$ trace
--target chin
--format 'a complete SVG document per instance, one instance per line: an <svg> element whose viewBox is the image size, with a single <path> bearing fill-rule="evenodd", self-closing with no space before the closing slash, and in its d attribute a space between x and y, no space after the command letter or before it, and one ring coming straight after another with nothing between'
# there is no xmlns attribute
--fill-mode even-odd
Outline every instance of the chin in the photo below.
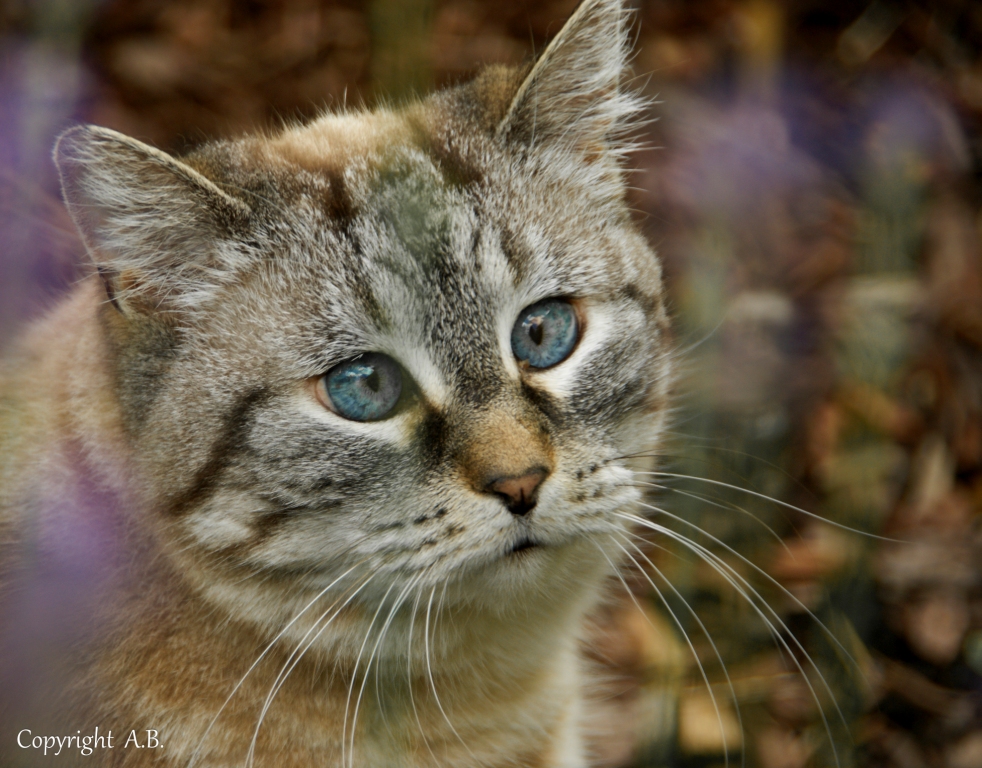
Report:
<svg viewBox="0 0 982 768"><path fill-rule="evenodd" d="M538 614L579 613L589 609L616 561L605 551L611 548L608 534L580 537L557 543L540 543L522 542L470 572L448 588L447 599L473 609L498 615L515 614L534 616Z"/></svg>

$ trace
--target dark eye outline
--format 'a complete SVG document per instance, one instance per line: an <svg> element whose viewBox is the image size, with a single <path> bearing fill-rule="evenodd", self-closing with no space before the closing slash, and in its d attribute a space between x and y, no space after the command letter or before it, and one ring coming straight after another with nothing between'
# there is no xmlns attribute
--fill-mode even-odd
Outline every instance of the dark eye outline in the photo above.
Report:
<svg viewBox="0 0 982 768"><path fill-rule="evenodd" d="M550 296L542 299L526 306L518 314L513 325L509 340L512 353L521 370L534 372L549 370L561 364L570 358L578 347L580 342L583 337L586 325L579 301L574 298L566 296ZM532 364L528 359L523 359L517 355L513 341L515 331L523 317L531 310L548 302L556 302L568 305L573 310L573 324L575 336L571 345L562 357L548 365L539 367Z"/></svg>
<svg viewBox="0 0 982 768"><path fill-rule="evenodd" d="M311 379L316 397L320 404L333 413L346 420L361 423L371 423L387 420L403 410L405 403L413 397L414 388L412 379L407 375L401 365L392 357L384 353L374 351L362 353L342 361L331 367L327 372ZM399 394L388 409L370 418L362 418L345 411L343 407L338 405L330 395L328 384L330 378L333 373L343 367L359 361L369 356L384 358L391 362L400 377L399 382Z"/></svg>

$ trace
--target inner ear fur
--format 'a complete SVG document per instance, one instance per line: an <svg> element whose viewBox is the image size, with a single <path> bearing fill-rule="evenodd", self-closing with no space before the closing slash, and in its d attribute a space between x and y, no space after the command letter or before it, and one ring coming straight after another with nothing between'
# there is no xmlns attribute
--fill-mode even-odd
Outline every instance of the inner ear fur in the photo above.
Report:
<svg viewBox="0 0 982 768"><path fill-rule="evenodd" d="M235 266L234 234L247 226L251 211L246 203L231 195L191 167L154 148L112 130L94 126L78 126L63 133L55 144L54 157L68 210L106 286L108 299L120 310L141 312L182 309L198 304Z"/></svg>
<svg viewBox="0 0 982 768"><path fill-rule="evenodd" d="M584 0L520 82L497 129L497 135L504 142L533 149L561 148L573 151L589 161L609 152L617 155L618 143L631 117L641 109L638 97L622 88L621 82L626 71L630 48L630 12L624 7L623 0Z"/></svg>

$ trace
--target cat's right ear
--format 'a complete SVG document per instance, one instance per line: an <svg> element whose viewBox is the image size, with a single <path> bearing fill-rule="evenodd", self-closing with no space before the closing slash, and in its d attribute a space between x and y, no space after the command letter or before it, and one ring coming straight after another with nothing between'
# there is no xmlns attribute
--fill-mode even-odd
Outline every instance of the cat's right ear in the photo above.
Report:
<svg viewBox="0 0 982 768"><path fill-rule="evenodd" d="M198 307L228 277L242 257L235 243L235 234L245 229L251 213L246 203L230 195L193 168L152 147L117 132L94 126L77 126L60 135L53 152L68 210L106 285L108 297L121 312L174 312Z"/></svg>

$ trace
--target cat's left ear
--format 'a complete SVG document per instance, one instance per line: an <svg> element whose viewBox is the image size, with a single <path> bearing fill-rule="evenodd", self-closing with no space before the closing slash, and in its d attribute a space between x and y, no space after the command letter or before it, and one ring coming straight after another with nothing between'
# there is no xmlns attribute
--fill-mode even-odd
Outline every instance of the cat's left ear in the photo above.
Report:
<svg viewBox="0 0 982 768"><path fill-rule="evenodd" d="M559 147L580 155L587 161L614 159L622 147L619 141L628 127L630 118L640 110L640 101L636 95L623 89L622 82L630 51L629 13L622 0L584 0L538 59L516 92L497 131L499 138L513 145L522 145L531 150Z"/></svg>

